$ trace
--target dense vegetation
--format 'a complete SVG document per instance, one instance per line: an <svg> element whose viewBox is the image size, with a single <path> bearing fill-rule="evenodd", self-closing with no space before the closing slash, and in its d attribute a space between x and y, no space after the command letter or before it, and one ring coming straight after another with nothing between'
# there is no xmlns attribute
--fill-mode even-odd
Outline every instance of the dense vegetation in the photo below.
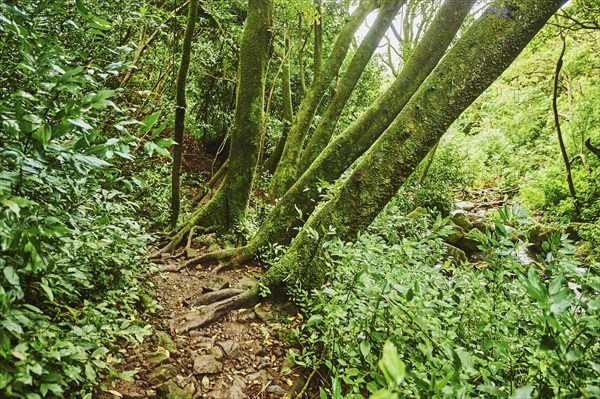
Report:
<svg viewBox="0 0 600 399"><path fill-rule="evenodd" d="M192 37L189 70L184 76L186 101L184 146L173 141L177 80L189 2L77 0L73 2L26 0L0 3L0 394L2 398L93 398L109 377L132 378L131 374L116 372L117 351L124 340L139 342L152 333L147 314L155 309L149 275L155 271L146 257L149 244L166 237L168 251L193 240L195 225L218 244L236 247L207 255L230 266L258 256L273 274L243 298L245 304L261 295L280 294L298 304L307 321L293 333L303 349L289 353L296 365L319 372L315 390L321 397L388 398L540 397L589 398L600 397L600 223L600 89L598 85L600 54L600 4L593 0L572 1L546 24L509 68L458 118L425 158L411 153L410 161L421 161L383 209L372 206L377 217L356 235L343 227L355 223L351 217L333 229L313 222L336 203L352 203L346 185L371 155L359 153L336 175L316 175L317 186L290 185L310 174L329 148L293 155L319 146L318 134L339 143L361 123L360 115L382 96L422 52L418 44L428 40L427 29L452 25L435 15L444 2L389 1L381 11L397 17L398 30L388 32L385 18L366 25L381 27L386 50L373 56L353 82L349 72L360 62L351 56L375 51L348 35L346 57L340 43L353 20L359 27L376 2L276 0L273 26L264 29L270 42L247 51L245 21L255 17L245 1L200 0ZM171 150L183 150L192 141L216 158L210 167L195 166L196 157L182 160L181 213L175 215L176 229L169 229ZM229 157L229 168L248 153L256 153L256 166L247 166L249 200L231 201L242 174L229 173L207 207L198 206L219 166ZM449 58L478 20L499 18L503 24L506 2L482 1L466 17L447 33ZM493 204L485 216L456 212L459 199ZM254 76L258 95L245 103L239 88L250 86L243 76ZM245 75L243 62L260 53L265 64ZM294 245L313 240L315 248L285 252L296 232L301 231ZM235 147L253 123L258 139ZM301 272L281 267L300 259L307 264ZM280 164L307 165L294 173L276 167ZM390 186L392 177L381 175L371 183ZM306 285L305 271L317 275L315 287ZM282 293L271 289L283 280L288 289ZM269 8L269 0L250 4ZM311 191L310 198L289 195ZM349 88L347 100L336 95Z"/></svg>

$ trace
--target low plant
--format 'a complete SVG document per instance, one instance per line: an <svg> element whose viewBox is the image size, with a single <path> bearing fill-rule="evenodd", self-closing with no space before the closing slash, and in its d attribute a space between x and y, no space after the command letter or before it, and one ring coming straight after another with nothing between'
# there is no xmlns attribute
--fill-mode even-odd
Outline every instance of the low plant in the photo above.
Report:
<svg viewBox="0 0 600 399"><path fill-rule="evenodd" d="M300 331L307 345L300 353L292 356L298 365L327 371L319 393L322 398L460 398L476 396L491 396L500 398L597 397L600 392L597 360L600 347L598 322L600 281L598 264L583 265L572 256L572 244L566 236L554 235L544 244L545 254L534 263L525 265L520 255L524 244L513 237L526 234L527 213L522 207L504 207L494 221L495 229L474 235L486 257L477 263L449 271L444 260L441 241L445 233L444 219L418 219L383 213L368 233L362 234L354 244L334 240L328 244L328 259L331 269L329 283L307 295L296 295L308 319Z"/></svg>

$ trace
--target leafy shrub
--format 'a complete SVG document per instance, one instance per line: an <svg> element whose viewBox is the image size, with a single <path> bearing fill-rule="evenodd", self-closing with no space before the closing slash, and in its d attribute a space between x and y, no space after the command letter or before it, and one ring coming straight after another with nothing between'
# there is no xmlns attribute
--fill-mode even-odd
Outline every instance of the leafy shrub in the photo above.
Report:
<svg viewBox="0 0 600 399"><path fill-rule="evenodd" d="M597 397L600 391L598 366L599 302L600 281L598 264L582 265L572 255L572 245L565 236L556 235L543 245L547 255L527 267L521 259L522 245L511 238L516 232L503 226L508 223L515 226L517 236L525 235L520 223L527 221L524 209L505 207L495 222L495 230L473 235L487 255L483 261L461 270L449 270L442 260L441 237L446 234L443 220L407 220L390 212L382 214L370 233L361 235L356 243L329 242L330 281L322 288L304 296L297 295L308 318L301 331L307 346L293 357L297 364L328 369L331 382L329 389L321 388L321 397L375 398L432 397L447 398L481 396L505 398L556 397Z"/></svg>
<svg viewBox="0 0 600 399"><path fill-rule="evenodd" d="M140 181L122 173L138 141L125 126L140 123L133 121L112 100L116 93L105 88L114 68L82 67L56 42L29 27L36 26L27 13L2 1L0 7L4 48L20 48L15 54L16 61L1 72L3 81L12 76L12 85L3 87L0 98L0 169L0 252L0 395L4 398L78 397L91 398L93 386L98 383L99 376L116 373L107 360L117 338L140 342L151 331L141 320L140 312L153 310L143 285L148 268L143 258L148 237L135 219L138 206L130 199ZM148 132L157 118L151 117L140 124L139 133ZM161 148L169 143L153 144Z"/></svg>

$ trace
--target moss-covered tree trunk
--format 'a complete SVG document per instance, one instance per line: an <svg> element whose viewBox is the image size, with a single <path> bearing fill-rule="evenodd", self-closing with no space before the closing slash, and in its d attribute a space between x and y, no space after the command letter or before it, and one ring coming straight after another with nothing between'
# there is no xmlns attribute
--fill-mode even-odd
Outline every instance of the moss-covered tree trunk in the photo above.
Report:
<svg viewBox="0 0 600 399"><path fill-rule="evenodd" d="M244 219L246 212L258 159L263 120L265 71L269 55L269 47L272 34L273 10L273 0L249 0L247 17L241 42L239 60L235 115L232 129L227 172L215 195L192 215L181 229L172 237L170 243L166 248L170 249L181 242L193 226L200 226L205 230L225 230L229 229Z"/></svg>
<svg viewBox="0 0 600 399"><path fill-rule="evenodd" d="M216 254L214 260L226 260L230 257L235 257L234 263L242 262L254 255L261 248L271 243L287 244L296 232L296 228L302 225L306 217L311 214L320 199L319 185L323 182L332 183L376 141L408 102L424 80L437 64L452 41L474 1L465 2L447 1L442 7L428 30L401 72L388 90L352 124L329 144L308 169L280 200L273 209L255 236L245 247Z"/></svg>
<svg viewBox="0 0 600 399"><path fill-rule="evenodd" d="M284 121L284 125L281 137L272 153L265 164L265 169L269 171L269 173L273 173L281 157L288 133L293 120L293 110L291 84L290 73L290 35L288 30L286 28L285 38L284 42L285 46L283 57L284 57L282 68L282 100Z"/></svg>
<svg viewBox="0 0 600 399"><path fill-rule="evenodd" d="M294 122L289 132L280 161L272 178L270 195L272 199L282 196L297 178L296 168L300 153L310 126L320 102L338 73L346 56L354 34L366 17L375 7L375 0L363 0L359 6L353 13L348 22L344 25L320 74L317 74L315 79L310 86L305 97L300 105Z"/></svg>
<svg viewBox="0 0 600 399"><path fill-rule="evenodd" d="M173 150L172 179L172 186L171 191L172 195L171 202L171 228L175 228L178 218L180 210L180 178L183 147L183 140L186 106L186 92L185 88L191 55L191 49L193 34L197 17L198 0L191 0L189 4L188 19L184 38L182 56L177 82L176 91L176 106L174 126L174 140L176 143Z"/></svg>
<svg viewBox="0 0 600 399"><path fill-rule="evenodd" d="M377 18L358 48L351 61L344 75L339 81L336 87L335 92L315 130L301 155L297 171L300 176L310 165L327 145L332 135L340 116L362 73L387 30L393 21L399 10L406 0L387 0L381 5Z"/></svg>
<svg viewBox="0 0 600 399"><path fill-rule="evenodd" d="M566 0L521 0L517 6L506 4L489 6L482 16L460 39L422 85L419 90L390 126L370 149L331 200L311 216L282 259L263 276L260 285L268 287L273 291L279 290L286 284L301 282L303 288L309 289L322 283L325 275L321 253L322 243L326 238L323 232L334 228L337 236L343 240L353 240L358 232L367 227L402 185L451 124L488 86L496 80L546 22Z"/></svg>

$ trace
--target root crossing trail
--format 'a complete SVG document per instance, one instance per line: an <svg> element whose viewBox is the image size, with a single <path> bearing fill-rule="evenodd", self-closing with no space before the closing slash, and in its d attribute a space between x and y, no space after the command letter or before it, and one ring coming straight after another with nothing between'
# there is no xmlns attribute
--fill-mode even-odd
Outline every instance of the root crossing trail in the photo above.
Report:
<svg viewBox="0 0 600 399"><path fill-rule="evenodd" d="M250 308L231 311L218 321L207 326L185 332L178 331L178 327L187 314L202 306L197 303L202 294L224 289L244 289L255 284L261 270L252 266L215 275L209 268L200 265L192 269L185 268L176 272L164 272L153 276L155 294L161 309L154 315L152 322L156 332L141 346L132 345L121 350L125 362L116 366L120 371L135 373L130 381L116 380L107 382L107 390L97 396L103 399L125 398L130 399L155 398L183 399L202 398L227 399L296 397L294 393L301 381L285 357L290 345L281 340L300 320L296 310L290 306L276 306L266 301Z"/></svg>

